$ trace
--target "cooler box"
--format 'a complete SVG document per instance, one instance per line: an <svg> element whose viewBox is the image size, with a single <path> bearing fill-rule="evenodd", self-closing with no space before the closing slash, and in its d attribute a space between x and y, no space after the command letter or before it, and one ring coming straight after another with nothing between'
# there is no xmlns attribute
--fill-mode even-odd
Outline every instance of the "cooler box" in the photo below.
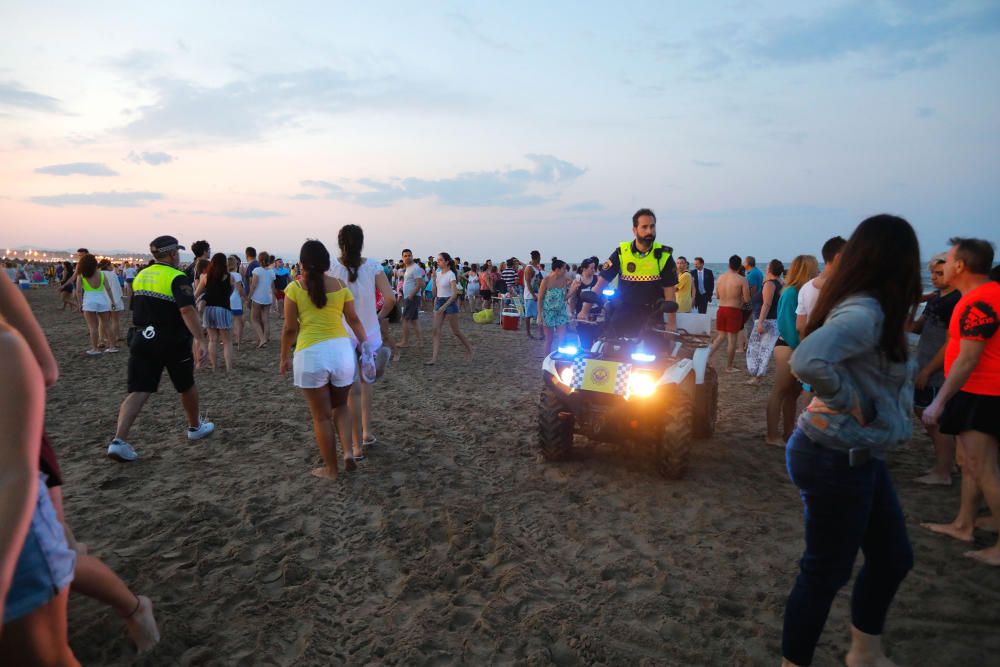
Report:
<svg viewBox="0 0 1000 667"><path fill-rule="evenodd" d="M519 330L520 318L520 314L515 308L505 308L501 313L501 325L504 330L508 330L515 331Z"/></svg>

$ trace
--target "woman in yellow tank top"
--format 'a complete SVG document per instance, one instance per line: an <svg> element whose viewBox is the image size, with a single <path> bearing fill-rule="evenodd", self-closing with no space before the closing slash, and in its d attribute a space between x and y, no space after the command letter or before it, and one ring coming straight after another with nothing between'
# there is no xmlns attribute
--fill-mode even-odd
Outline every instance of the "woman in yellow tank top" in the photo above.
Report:
<svg viewBox="0 0 1000 667"><path fill-rule="evenodd" d="M103 354L100 348L102 342L105 347L104 352L113 353L118 352L116 345L117 334L112 332L110 313L116 306L109 286L102 271L98 270L98 263L95 256L88 253L80 259L77 269L77 288L76 293L88 328L91 345L86 354L92 356L97 356Z"/></svg>
<svg viewBox="0 0 1000 667"><path fill-rule="evenodd" d="M355 310L352 295L343 282L325 274L330 268L330 255L322 242L311 240L305 243L300 251L301 281L293 281L285 288L284 311L284 325L281 337L280 373L284 375L291 365L295 385L302 389L311 412L315 435L325 466L311 471L314 476L334 480L338 474L335 432L340 437L347 471L357 468L352 451L352 415L346 401L356 373L357 355L344 323L350 326L359 342L366 342L365 330Z"/></svg>

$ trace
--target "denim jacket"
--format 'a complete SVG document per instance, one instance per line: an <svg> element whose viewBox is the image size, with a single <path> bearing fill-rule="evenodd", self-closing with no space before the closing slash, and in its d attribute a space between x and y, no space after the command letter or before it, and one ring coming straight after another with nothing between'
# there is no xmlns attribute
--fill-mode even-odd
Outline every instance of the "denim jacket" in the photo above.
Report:
<svg viewBox="0 0 1000 667"><path fill-rule="evenodd" d="M915 355L909 354L907 362L892 362L878 349L884 318L880 304L873 297L859 294L847 298L832 309L824 324L801 342L791 358L791 370L801 381L810 385L818 398L838 414L803 412L798 421L799 428L812 440L827 447L846 451L855 447L869 447L873 457L884 459L886 451L908 440L912 433L913 383L915 372ZM856 406L860 406L866 425L862 426L850 413Z"/></svg>

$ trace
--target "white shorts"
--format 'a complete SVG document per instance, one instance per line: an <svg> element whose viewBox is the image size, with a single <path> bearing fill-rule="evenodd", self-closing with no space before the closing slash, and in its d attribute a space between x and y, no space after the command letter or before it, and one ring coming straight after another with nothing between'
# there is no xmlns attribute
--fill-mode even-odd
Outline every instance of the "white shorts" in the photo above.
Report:
<svg viewBox="0 0 1000 667"><path fill-rule="evenodd" d="M357 363L357 356L349 338L342 337L329 339L295 352L293 356L293 379L296 387L310 389L332 385L336 387L345 387L353 384Z"/></svg>
<svg viewBox="0 0 1000 667"><path fill-rule="evenodd" d="M111 306L106 292L102 291L85 291L82 300L82 310L86 312L110 312Z"/></svg>

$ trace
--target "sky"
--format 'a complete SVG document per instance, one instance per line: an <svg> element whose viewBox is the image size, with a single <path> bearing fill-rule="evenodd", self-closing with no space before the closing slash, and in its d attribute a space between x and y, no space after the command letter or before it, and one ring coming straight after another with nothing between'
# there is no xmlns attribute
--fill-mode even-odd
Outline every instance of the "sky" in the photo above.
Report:
<svg viewBox="0 0 1000 667"><path fill-rule="evenodd" d="M395 257L406 246L422 257L444 251L468 259L527 257L532 248L573 262L591 254L606 256L619 241L631 238L631 215L642 206L657 211L659 240L682 254L721 262L733 253L788 259L800 253L818 254L822 242L878 212L901 214L916 227L925 258L942 249L953 234L1000 239L1000 3L914 0L849 2L545 2L30 3L0 2L0 246L142 251L159 234L210 241L214 251L239 252L247 245L293 257L305 238L318 238L334 250L338 228L351 222L364 227L368 256Z"/></svg>

